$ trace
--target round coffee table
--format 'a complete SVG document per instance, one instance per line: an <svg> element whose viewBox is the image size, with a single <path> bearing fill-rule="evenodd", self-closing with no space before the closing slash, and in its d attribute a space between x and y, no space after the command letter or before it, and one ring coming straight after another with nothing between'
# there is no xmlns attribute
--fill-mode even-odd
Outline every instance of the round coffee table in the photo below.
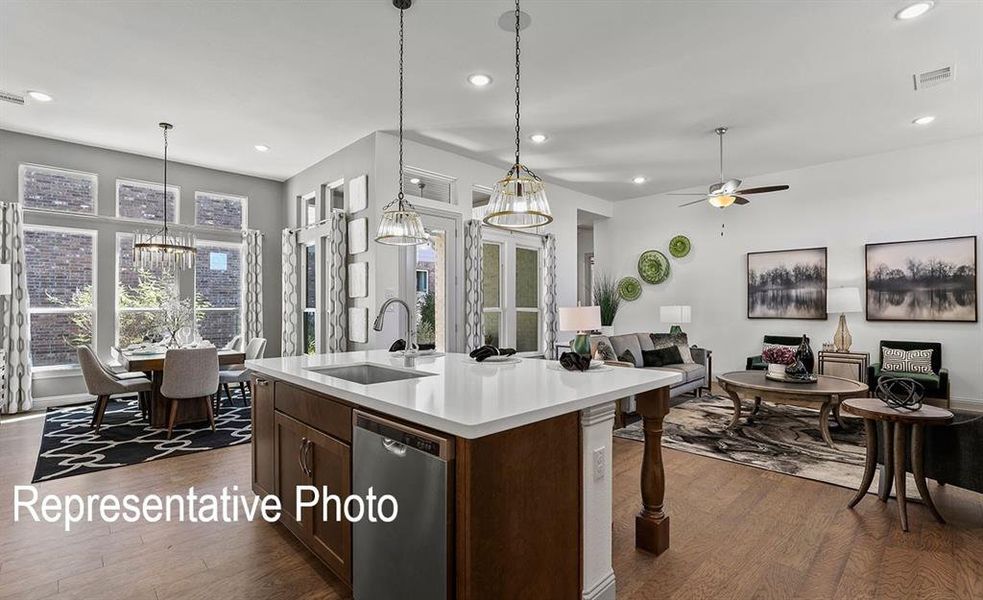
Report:
<svg viewBox="0 0 983 600"><path fill-rule="evenodd" d="M840 401L849 398L868 396L868 386L864 383L844 378L824 375L818 375L815 383L794 383L769 380L765 376L766 372L759 370L729 372L718 376L718 384L728 393L734 404L734 414L728 429L736 427L742 414L741 395L754 398L754 408L749 417L749 422L757 415L762 401L768 401L777 404L786 404L820 409L819 423L821 435L826 443L832 448L836 449L829 431L829 418L831 413L841 428L846 428L840 416Z"/></svg>
<svg viewBox="0 0 983 600"><path fill-rule="evenodd" d="M890 493L891 481L893 475L902 529L908 531L906 487L906 449L908 438L908 428L911 427L911 464L914 481L924 504L940 523L945 523L930 497L923 470L923 453L924 427L928 425L939 425L951 422L954 416L950 411L926 404L916 411L892 408L876 398L856 398L845 401L843 405L847 412L863 417L866 436L866 453L865 470L860 488L847 507L852 508L866 495L873 480L877 467L878 445L877 421L884 421L886 426L884 477L878 493L880 500L886 502Z"/></svg>

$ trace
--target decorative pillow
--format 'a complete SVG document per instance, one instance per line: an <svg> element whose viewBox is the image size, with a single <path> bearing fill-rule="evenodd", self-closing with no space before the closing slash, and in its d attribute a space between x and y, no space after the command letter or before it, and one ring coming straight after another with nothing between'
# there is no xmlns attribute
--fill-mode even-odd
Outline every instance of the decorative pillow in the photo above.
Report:
<svg viewBox="0 0 983 600"><path fill-rule="evenodd" d="M887 372L903 372L912 373L933 374L932 365L932 359L933 349L928 349L904 350L886 347L882 347L883 358L882 371Z"/></svg>
<svg viewBox="0 0 983 600"><path fill-rule="evenodd" d="M594 360L615 361L619 359L610 343L604 340L601 340L597 342L594 354Z"/></svg>
<svg viewBox="0 0 983 600"><path fill-rule="evenodd" d="M678 347L674 345L664 348L642 352L645 367L659 367L677 364L682 364L682 359Z"/></svg>
<svg viewBox="0 0 983 600"><path fill-rule="evenodd" d="M671 346L676 346L681 358L679 362L692 364L694 361L690 350L686 333L673 334L667 333L652 333L650 337L656 350L661 349Z"/></svg>
<svg viewBox="0 0 983 600"><path fill-rule="evenodd" d="M629 350L625 350L621 355L617 357L618 361L629 363L633 366L635 365L635 359L633 353Z"/></svg>

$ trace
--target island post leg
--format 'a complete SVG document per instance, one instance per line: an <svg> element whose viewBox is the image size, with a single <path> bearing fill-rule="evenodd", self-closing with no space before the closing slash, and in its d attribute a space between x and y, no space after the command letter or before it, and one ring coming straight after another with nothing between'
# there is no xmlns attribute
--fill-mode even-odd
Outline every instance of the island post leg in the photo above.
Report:
<svg viewBox="0 0 983 600"><path fill-rule="evenodd" d="M636 548L659 555L669 548L669 518L664 511L665 485L665 476L661 445L664 417L669 413L669 387L663 387L636 395L637 409L643 420L644 444L644 452L641 470L641 483L642 509L636 517Z"/></svg>

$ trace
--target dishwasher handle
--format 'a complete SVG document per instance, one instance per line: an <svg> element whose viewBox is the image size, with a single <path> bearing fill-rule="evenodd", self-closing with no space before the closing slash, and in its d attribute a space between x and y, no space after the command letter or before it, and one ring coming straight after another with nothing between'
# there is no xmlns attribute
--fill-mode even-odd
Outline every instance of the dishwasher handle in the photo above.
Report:
<svg viewBox="0 0 983 600"><path fill-rule="evenodd" d="M400 458L405 457L407 449L406 445L389 438L383 438L382 443L383 447L390 453Z"/></svg>
<svg viewBox="0 0 983 600"><path fill-rule="evenodd" d="M353 426L357 429L362 429L375 434L382 439L382 445L387 452L399 458L405 457L410 449L430 455L444 461L451 461L454 457L454 438L428 432L411 426L357 410L353 414Z"/></svg>

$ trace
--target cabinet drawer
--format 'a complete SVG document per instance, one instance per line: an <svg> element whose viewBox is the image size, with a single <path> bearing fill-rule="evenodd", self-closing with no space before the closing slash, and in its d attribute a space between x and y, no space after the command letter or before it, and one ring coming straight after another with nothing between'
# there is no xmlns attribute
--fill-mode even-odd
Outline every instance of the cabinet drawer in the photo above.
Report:
<svg viewBox="0 0 983 600"><path fill-rule="evenodd" d="M352 437L352 409L348 406L324 396L315 394L283 382L277 381L275 385L275 409L314 428L350 444Z"/></svg>

